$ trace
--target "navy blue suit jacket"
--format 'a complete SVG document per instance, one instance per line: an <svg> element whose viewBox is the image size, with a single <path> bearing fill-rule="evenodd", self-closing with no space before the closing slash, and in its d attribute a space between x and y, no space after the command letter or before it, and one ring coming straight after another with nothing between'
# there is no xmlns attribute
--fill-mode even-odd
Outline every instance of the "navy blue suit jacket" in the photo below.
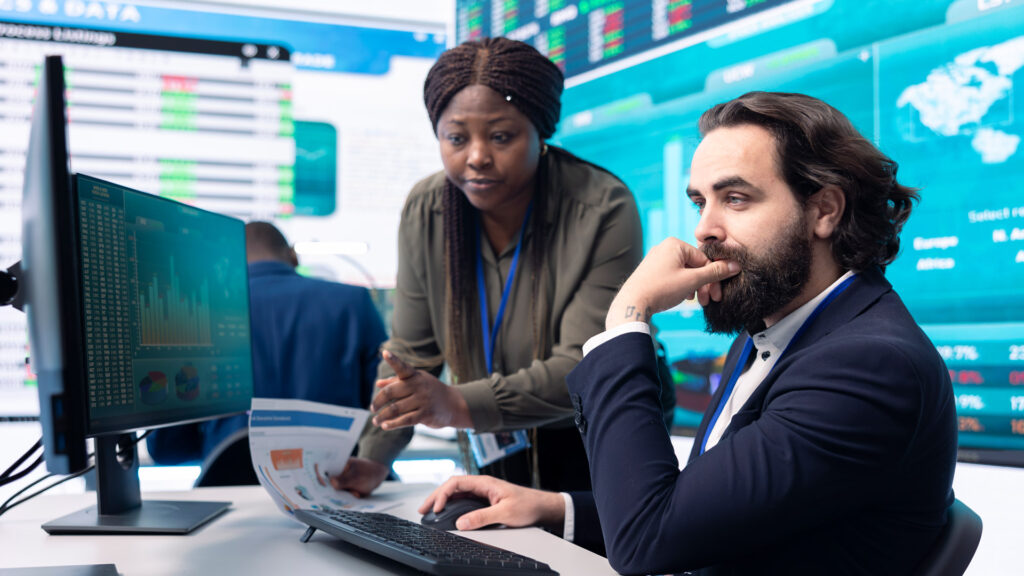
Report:
<svg viewBox="0 0 1024 576"><path fill-rule="evenodd" d="M717 391L699 429L689 462L681 472L660 415L658 379L650 336L627 333L593 350L567 378L590 463L594 498L574 494L578 542L596 538L578 518L598 515L611 566L623 573L662 573L704 569L701 574L911 574L940 533L951 501L957 437L954 401L947 368L880 271L864 272L811 323L731 421L719 444L699 455L711 413L720 401L724 385ZM747 336L742 334L728 354L723 374L731 374Z"/></svg>
<svg viewBox="0 0 1024 576"><path fill-rule="evenodd" d="M262 261L249 264L250 305L255 397L300 399L353 407L367 408L370 402L379 359L378 350L386 335L383 323L366 289L359 287L300 276L289 264L273 261ZM147 447L154 460L164 465L201 460L224 438L247 425L247 415L240 415L156 431L147 438Z"/></svg>

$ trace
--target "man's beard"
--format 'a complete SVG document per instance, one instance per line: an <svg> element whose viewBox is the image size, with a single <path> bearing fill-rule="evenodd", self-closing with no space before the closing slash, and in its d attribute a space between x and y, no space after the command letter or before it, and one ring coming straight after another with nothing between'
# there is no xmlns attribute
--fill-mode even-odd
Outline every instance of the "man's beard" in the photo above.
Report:
<svg viewBox="0 0 1024 576"><path fill-rule="evenodd" d="M719 302L711 301L703 308L707 332L733 335L743 330L753 334L765 329L764 318L773 315L797 297L810 275L811 248L809 240L802 235L806 230L806 220L802 213L795 226L783 228L783 237L763 256L754 255L746 248L727 247L716 242L704 244L701 249L712 260L734 260L740 264L742 270L737 276L721 281L722 298Z"/></svg>

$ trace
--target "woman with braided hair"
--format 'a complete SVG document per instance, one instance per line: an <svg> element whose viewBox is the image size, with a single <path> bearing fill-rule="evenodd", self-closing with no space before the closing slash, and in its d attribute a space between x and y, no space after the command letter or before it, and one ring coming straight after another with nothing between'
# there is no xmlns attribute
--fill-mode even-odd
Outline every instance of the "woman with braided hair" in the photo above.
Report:
<svg viewBox="0 0 1024 576"><path fill-rule="evenodd" d="M464 43L443 53L429 72L424 85L424 101L440 145L444 170L416 184L404 205L399 232L399 260L392 337L385 343L372 418L360 441L359 454L332 482L336 488L367 495L386 477L391 463L410 440L414 424L501 433L497 436L459 437L466 465L520 484L556 490L587 490L590 486L588 467L564 378L580 360L582 343L602 330L606 310L617 290L642 257L641 227L635 200L624 184L610 173L544 141L554 133L559 118L563 76L557 66L526 43L500 38ZM497 459L507 445L530 447ZM439 381L443 365L448 365L451 386Z"/></svg>

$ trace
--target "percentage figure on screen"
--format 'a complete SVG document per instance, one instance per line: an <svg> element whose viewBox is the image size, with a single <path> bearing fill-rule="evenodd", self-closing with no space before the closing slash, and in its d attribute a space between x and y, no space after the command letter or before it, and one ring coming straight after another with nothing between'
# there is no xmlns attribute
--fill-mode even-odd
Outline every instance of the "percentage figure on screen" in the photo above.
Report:
<svg viewBox="0 0 1024 576"><path fill-rule="evenodd" d="M962 394L957 396L957 406L959 409L974 410L982 410L985 408L985 404L981 396L974 394Z"/></svg>
<svg viewBox="0 0 1024 576"><path fill-rule="evenodd" d="M949 370L951 381L956 384L963 385L979 385L984 384L984 378L980 371L974 370Z"/></svg>
<svg viewBox="0 0 1024 576"><path fill-rule="evenodd" d="M984 431L984 427L976 417L958 417L958 427L960 432L974 432L979 433Z"/></svg>

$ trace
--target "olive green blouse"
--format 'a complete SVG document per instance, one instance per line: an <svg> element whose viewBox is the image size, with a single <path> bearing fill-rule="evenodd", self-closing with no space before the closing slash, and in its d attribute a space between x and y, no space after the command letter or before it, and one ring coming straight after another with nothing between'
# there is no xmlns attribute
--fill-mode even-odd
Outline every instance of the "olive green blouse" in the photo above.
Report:
<svg viewBox="0 0 1024 576"><path fill-rule="evenodd" d="M642 258L642 231L635 199L625 185L610 173L551 146L541 161L546 162L547 193L546 222L550 248L541 270L540 304L532 302L532 274L538 264L530 259L531 234L528 226L514 282L494 347L493 374L487 375L477 304L470 304L464 314L469 319L465 335L467 357L474 377L455 384L466 400L476 432L488 432L539 426L571 426L572 409L564 379L582 358L582 344L603 329L605 315L615 293ZM397 280L391 338L382 346L412 365L439 375L443 366L446 340L444 237L442 203L445 176L442 171L417 183L406 200L399 227ZM490 319L494 319L519 237L496 254L481 231L482 256ZM368 422L360 442L359 456L390 464L410 440L413 428L385 431ZM547 309L543 322L550 353L544 360L534 360L534 305ZM379 378L394 375L387 363L380 362Z"/></svg>

